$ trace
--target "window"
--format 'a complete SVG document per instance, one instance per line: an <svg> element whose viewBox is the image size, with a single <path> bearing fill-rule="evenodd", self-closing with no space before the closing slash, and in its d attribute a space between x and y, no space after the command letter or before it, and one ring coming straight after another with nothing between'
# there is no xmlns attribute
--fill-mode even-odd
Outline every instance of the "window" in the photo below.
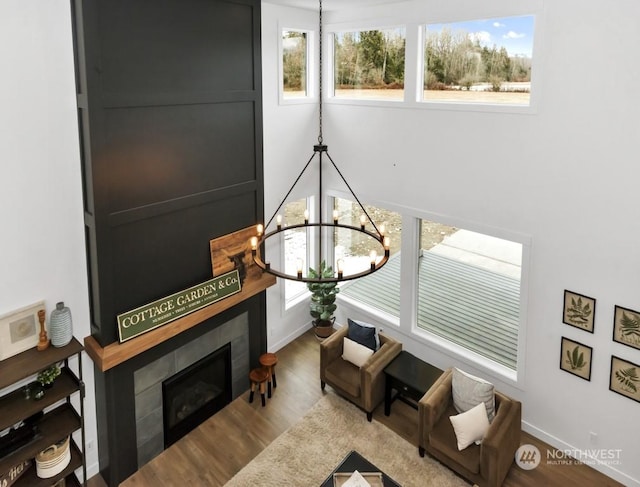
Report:
<svg viewBox="0 0 640 487"><path fill-rule="evenodd" d="M334 96L338 98L391 100L400 101L404 100L404 75L406 35L404 27L394 29L344 32L334 33Z"/></svg>
<svg viewBox="0 0 640 487"><path fill-rule="evenodd" d="M420 252L418 260L418 300L417 321L418 327L474 352L494 362L513 370L517 369L517 351L520 316L520 298L522 254L522 244L462 229L454 228L426 220L421 220Z"/></svg>
<svg viewBox="0 0 640 487"><path fill-rule="evenodd" d="M400 314L400 269L401 261L400 256L402 221L401 215L395 212L372 206L364 205L367 212L376 224L384 224L384 234L390 236L390 259L384 267L373 274L364 278L345 282L341 287L341 295L345 296L399 318ZM371 249L379 250L380 246L376 244L369 238L363 237L356 232L347 231L337 234L336 253L336 259L342 259L345 264L345 272L356 272L366 269L370 264L370 260L366 256ZM334 208L339 212L339 221L355 226L359 226L359 221L362 210L356 202L340 198L334 198ZM372 230L370 223L365 227ZM354 254L361 255L366 257L355 257Z"/></svg>
<svg viewBox="0 0 640 487"><path fill-rule="evenodd" d="M299 264L298 260L303 256L300 254L306 254L307 244L307 235L305 229L296 228L298 229L287 229L284 233L284 264L285 273L295 275ZM304 219L304 212L307 207L307 200L305 198L286 203L283 208L284 222L302 222ZM307 289L305 283L295 281L287 279L283 279L285 288L285 296L286 308L295 303L297 299L306 293Z"/></svg>
<svg viewBox="0 0 640 487"><path fill-rule="evenodd" d="M308 36L306 32L290 30L282 30L282 87L283 99L292 99L308 97L307 68L308 49L307 40Z"/></svg>
<svg viewBox="0 0 640 487"><path fill-rule="evenodd" d="M512 105L530 105L534 16L521 16L441 24L429 24L425 26L424 45L424 53L423 100L431 102L455 102Z"/></svg>

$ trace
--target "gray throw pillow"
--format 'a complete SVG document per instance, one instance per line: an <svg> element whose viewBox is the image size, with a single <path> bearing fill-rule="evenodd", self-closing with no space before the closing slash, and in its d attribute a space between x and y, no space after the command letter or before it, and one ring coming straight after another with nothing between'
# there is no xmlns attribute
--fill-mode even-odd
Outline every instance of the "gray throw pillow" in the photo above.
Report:
<svg viewBox="0 0 640 487"><path fill-rule="evenodd" d="M473 376L454 367L452 374L452 389L454 408L460 413L466 412L482 402L485 404L488 419L491 423L495 415L495 388L492 384L480 378Z"/></svg>

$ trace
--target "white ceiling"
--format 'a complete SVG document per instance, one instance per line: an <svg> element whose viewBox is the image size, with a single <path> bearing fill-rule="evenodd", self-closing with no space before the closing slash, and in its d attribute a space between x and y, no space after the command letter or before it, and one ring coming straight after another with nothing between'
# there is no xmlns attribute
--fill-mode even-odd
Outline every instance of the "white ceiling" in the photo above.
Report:
<svg viewBox="0 0 640 487"><path fill-rule="evenodd" d="M325 11L370 6L384 4L389 4L402 2L407 0L322 0L322 6ZM318 10L319 6L318 0L264 0L269 3L286 6L314 10Z"/></svg>

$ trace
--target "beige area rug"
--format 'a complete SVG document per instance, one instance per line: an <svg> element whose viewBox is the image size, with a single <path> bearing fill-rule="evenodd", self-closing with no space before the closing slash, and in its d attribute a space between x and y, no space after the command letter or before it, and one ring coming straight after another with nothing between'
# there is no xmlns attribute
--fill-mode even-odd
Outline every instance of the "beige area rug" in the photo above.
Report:
<svg viewBox="0 0 640 487"><path fill-rule="evenodd" d="M352 404L332 393L327 393L300 421L276 439L227 483L226 487L268 486L281 487L304 487L319 486L350 451L354 449L404 487L450 487L465 487L469 485L446 468L427 456L420 458L417 448L374 419L370 424L366 419L365 414Z"/></svg>

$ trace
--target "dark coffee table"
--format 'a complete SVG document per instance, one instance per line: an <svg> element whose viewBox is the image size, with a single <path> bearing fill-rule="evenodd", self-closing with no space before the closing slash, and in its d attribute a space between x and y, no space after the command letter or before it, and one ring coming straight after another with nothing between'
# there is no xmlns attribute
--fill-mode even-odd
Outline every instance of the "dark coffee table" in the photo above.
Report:
<svg viewBox="0 0 640 487"><path fill-rule="evenodd" d="M382 474L384 487L401 487L401 486L357 452L355 450L351 451L321 485L321 487L334 487L333 474L336 473L351 473L357 470L360 472L379 472Z"/></svg>
<svg viewBox="0 0 640 487"><path fill-rule="evenodd" d="M418 402L426 392L441 375L443 371L434 366L423 361L406 351L402 351L384 370L385 376L385 415L389 416L392 402L396 399L399 399L416 409ZM392 394L395 389L396 393Z"/></svg>

